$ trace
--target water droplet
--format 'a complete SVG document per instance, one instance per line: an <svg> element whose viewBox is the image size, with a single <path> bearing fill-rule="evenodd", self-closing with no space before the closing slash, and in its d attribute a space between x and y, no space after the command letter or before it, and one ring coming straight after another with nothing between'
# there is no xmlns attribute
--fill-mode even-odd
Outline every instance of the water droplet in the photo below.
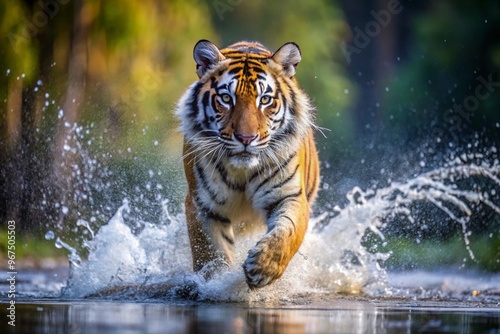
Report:
<svg viewBox="0 0 500 334"><path fill-rule="evenodd" d="M58 237L55 243L55 247L59 249L61 249L63 246L62 242L59 237Z"/></svg>
<svg viewBox="0 0 500 334"><path fill-rule="evenodd" d="M51 240L54 239L55 235L53 231L49 230L45 235L45 239L47 240Z"/></svg>
<svg viewBox="0 0 500 334"><path fill-rule="evenodd" d="M62 206L61 210L64 215L67 215L69 211L69 208L65 206Z"/></svg>
<svg viewBox="0 0 500 334"><path fill-rule="evenodd" d="M347 94L345 95L349 94L349 89L344 89L344 94Z"/></svg>

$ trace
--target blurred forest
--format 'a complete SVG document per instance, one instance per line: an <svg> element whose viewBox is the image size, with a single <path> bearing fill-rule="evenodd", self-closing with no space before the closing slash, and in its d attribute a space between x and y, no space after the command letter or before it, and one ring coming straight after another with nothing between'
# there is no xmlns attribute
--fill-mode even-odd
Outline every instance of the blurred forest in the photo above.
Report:
<svg viewBox="0 0 500 334"><path fill-rule="evenodd" d="M499 0L463 1L358 0L265 1L261 0L146 0L142 1L64 0L2 0L0 7L0 221L17 220L19 228L29 231L45 231L54 224L61 230L66 223L84 219L96 226L108 221L125 197L135 202L138 212L146 213L144 219L154 220L164 203L176 211L185 189L181 164L181 141L172 111L181 94L196 78L192 50L198 39L210 39L221 47L243 39L260 41L273 51L289 40L301 46L303 59L298 68L298 81L317 106L317 122L325 131L326 138L317 133L323 171L323 189L329 190L327 202L342 201L353 185L364 187L413 174L438 165L451 150L481 141L477 146L499 145L500 141L500 6Z"/></svg>

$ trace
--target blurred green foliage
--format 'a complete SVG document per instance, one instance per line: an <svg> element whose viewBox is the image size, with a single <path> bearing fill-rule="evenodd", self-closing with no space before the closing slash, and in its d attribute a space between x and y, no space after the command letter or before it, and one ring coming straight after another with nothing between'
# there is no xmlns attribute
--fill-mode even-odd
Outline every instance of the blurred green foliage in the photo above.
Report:
<svg viewBox="0 0 500 334"><path fill-rule="evenodd" d="M16 235L15 261L21 266L31 263L36 266L39 266L44 258L60 259L62 263L67 257L67 250L54 247L54 240L49 241L44 239L43 236L24 235ZM2 228L0 231L0 249L7 249L8 231ZM0 252L0 260L4 269L7 264L7 252Z"/></svg>
<svg viewBox="0 0 500 334"><path fill-rule="evenodd" d="M385 264L389 269L406 270L427 270L434 271L443 268L465 269L466 270L474 269L492 272L500 272L500 235L491 233L491 235L481 235L470 237L470 248L475 258L472 258L466 247L463 237L457 235L444 241L442 240L430 239L419 241L401 238L390 238L386 240L385 246L377 250L383 252L391 251L392 254Z"/></svg>

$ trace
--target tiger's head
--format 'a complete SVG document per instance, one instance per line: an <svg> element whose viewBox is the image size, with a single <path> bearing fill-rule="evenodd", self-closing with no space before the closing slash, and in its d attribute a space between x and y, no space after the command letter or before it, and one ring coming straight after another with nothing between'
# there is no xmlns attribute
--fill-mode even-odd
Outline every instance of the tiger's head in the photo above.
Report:
<svg viewBox="0 0 500 334"><path fill-rule="evenodd" d="M295 79L296 68L301 59L300 48L294 43L286 43L273 54L261 44L254 42L239 42L220 50L211 41L201 40L194 47L194 59L199 80L191 86L181 99L177 108L177 114L181 121L181 130L194 153L219 161L225 161L234 168L252 169L262 164L279 163L288 157L290 152L297 150L301 142L313 125L313 109L306 94L299 88Z"/></svg>

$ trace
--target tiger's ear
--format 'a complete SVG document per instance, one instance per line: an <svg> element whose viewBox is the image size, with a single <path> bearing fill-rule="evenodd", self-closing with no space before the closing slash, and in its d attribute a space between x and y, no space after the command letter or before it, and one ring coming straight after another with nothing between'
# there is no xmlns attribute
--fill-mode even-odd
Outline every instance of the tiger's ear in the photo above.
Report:
<svg viewBox="0 0 500 334"><path fill-rule="evenodd" d="M290 77L294 76L296 72L296 68L298 64L301 60L301 52L299 47L296 43L288 42L279 48L272 56L272 60L282 66L284 71L284 75Z"/></svg>
<svg viewBox="0 0 500 334"><path fill-rule="evenodd" d="M195 61L197 65L196 72L199 78L201 78L207 70L225 58L221 53L217 47L211 42L207 40L201 40L197 42L194 48L193 55Z"/></svg>

